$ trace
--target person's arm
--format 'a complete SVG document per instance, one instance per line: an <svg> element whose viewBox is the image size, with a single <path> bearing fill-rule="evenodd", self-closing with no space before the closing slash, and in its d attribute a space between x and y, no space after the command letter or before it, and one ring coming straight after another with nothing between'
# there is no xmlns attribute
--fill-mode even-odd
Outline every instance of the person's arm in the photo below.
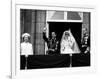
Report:
<svg viewBox="0 0 100 79"><path fill-rule="evenodd" d="M47 29L48 28L44 27L43 32L43 38L47 43L49 40L46 36L46 31Z"/></svg>
<svg viewBox="0 0 100 79"><path fill-rule="evenodd" d="M46 32L43 32L43 39L47 42L48 42L48 38L46 36Z"/></svg>
<svg viewBox="0 0 100 79"><path fill-rule="evenodd" d="M58 48L58 44L59 42L57 40L55 50L59 49Z"/></svg>
<svg viewBox="0 0 100 79"><path fill-rule="evenodd" d="M34 55L33 50L33 45L31 43L31 54Z"/></svg>
<svg viewBox="0 0 100 79"><path fill-rule="evenodd" d="M61 50L60 48L61 54L65 49L65 45L63 44L65 44L62 40L61 45Z"/></svg>
<svg viewBox="0 0 100 79"><path fill-rule="evenodd" d="M91 50L89 49L91 48L87 47L84 53L87 53Z"/></svg>

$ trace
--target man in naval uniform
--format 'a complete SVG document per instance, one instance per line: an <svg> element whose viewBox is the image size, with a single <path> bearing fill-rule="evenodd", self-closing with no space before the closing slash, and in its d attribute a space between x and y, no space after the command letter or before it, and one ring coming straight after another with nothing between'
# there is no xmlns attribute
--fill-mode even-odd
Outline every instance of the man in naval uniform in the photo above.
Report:
<svg viewBox="0 0 100 79"><path fill-rule="evenodd" d="M46 28L44 28L43 34L43 38L47 44L48 48L48 50L46 52L47 55L51 55L59 53L58 52L58 42L56 38L56 33L54 32L51 33L51 38L47 38L46 35Z"/></svg>

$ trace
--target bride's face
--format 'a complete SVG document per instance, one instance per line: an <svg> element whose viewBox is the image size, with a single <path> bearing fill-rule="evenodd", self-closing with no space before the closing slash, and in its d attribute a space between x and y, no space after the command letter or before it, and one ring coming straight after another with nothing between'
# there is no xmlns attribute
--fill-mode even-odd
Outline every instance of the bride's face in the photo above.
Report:
<svg viewBox="0 0 100 79"><path fill-rule="evenodd" d="M67 40L69 36L70 36L68 32L65 32L65 36L64 39Z"/></svg>

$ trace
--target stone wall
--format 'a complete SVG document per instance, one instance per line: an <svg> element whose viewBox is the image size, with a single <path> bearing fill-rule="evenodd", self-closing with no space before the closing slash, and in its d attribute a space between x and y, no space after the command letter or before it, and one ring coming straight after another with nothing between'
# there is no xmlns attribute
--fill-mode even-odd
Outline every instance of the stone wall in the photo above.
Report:
<svg viewBox="0 0 100 79"><path fill-rule="evenodd" d="M46 11L42 10L31 10L23 9L20 11L21 19L20 17L21 22L20 20L21 30L21 35L24 33L29 33L31 36L30 42L32 43L33 47L33 51L35 55L38 55L46 53L44 51L45 47L44 46L44 42L42 33L43 29L46 24Z"/></svg>

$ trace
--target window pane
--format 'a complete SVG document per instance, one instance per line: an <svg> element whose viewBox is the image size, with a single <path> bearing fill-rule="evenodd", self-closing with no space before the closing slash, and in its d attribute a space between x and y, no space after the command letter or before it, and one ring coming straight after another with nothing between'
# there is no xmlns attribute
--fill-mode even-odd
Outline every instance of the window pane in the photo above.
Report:
<svg viewBox="0 0 100 79"><path fill-rule="evenodd" d="M51 20L64 20L64 12L60 11L48 11L48 19Z"/></svg>
<svg viewBox="0 0 100 79"><path fill-rule="evenodd" d="M81 20L82 19L81 15L82 17L82 13L80 12L76 12L68 11L67 14L67 19L70 20Z"/></svg>

